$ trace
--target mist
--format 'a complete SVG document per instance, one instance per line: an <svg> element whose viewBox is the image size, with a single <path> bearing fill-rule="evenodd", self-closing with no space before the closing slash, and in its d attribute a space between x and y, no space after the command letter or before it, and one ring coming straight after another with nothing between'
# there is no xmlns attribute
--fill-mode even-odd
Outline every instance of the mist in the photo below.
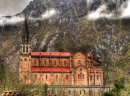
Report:
<svg viewBox="0 0 130 96"><path fill-rule="evenodd" d="M45 12L41 14L41 16L37 18L31 17L28 18L33 21L40 20L46 20L52 18L54 16L59 14L59 12L58 11L54 9L49 9L51 10L46 10Z"/></svg>
<svg viewBox="0 0 130 96"><path fill-rule="evenodd" d="M9 18L4 17L0 17L0 26L8 25L9 24L13 25L24 21L25 18L24 15L20 15L22 16L13 16ZM46 20L52 18L53 16L58 14L58 11L54 9L51 9L46 11L42 14L41 15L41 16L37 18L29 17L28 16L28 20L32 20L30 21L34 20L32 21L41 20Z"/></svg>
<svg viewBox="0 0 130 96"><path fill-rule="evenodd" d="M122 11L121 18L130 18L130 0L127 1L129 2L125 3L127 4L127 8L123 8ZM125 6L125 4L123 5L121 6Z"/></svg>
<svg viewBox="0 0 130 96"><path fill-rule="evenodd" d="M105 18L103 17L107 18L111 18L113 15L113 13L107 13L103 12L107 9L107 6L105 5L101 5L97 10L87 15L87 18L91 20L95 20L101 18Z"/></svg>
<svg viewBox="0 0 130 96"><path fill-rule="evenodd" d="M87 16L85 18L89 19L90 20L96 20L101 18L114 19L119 19L130 18L130 0L125 1L127 2L122 3L121 7L120 5L119 8L115 9L116 10L110 11L108 9L106 4L105 6L105 4L98 7L95 11L89 12Z"/></svg>

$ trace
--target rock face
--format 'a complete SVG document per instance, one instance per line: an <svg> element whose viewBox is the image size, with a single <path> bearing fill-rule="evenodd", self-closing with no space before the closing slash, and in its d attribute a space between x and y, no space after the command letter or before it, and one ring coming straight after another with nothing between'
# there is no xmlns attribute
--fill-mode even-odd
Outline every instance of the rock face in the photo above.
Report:
<svg viewBox="0 0 130 96"><path fill-rule="evenodd" d="M112 58L117 55L121 55L125 54L128 50L128 44L130 40L130 36L129 32L130 28L130 20L128 19L116 20L110 20L103 18L93 21L88 20L84 17L89 13L96 10L101 4L105 4L108 6L108 10L109 12L114 11L119 8L120 8L121 4L127 0L119 0L119 3L114 0L34 0L30 2L30 3L21 13L17 14L16 15L16 16L20 16L24 14L25 14L30 17L37 18L41 17L41 15L47 10L54 9L59 12L58 13L57 15L52 17L47 20L30 20L28 21L30 36L30 41L32 45L32 50L35 51L75 51L81 49L79 50L86 51L91 51L95 50L94 52L98 53L98 57L100 57L101 53L108 58ZM22 23L19 23L15 25L8 25L0 27L0 45L1 43L0 55L5 57L8 58L15 55L19 51L22 32ZM10 59L7 59L8 64L12 64ZM18 64L16 60L15 59L16 63L14 64Z"/></svg>

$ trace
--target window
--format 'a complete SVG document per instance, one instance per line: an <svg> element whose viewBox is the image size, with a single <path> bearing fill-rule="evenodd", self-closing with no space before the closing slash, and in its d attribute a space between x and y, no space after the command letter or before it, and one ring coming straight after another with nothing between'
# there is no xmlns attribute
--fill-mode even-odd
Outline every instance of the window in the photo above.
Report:
<svg viewBox="0 0 130 96"><path fill-rule="evenodd" d="M80 73L79 75L78 73L78 79L84 79L84 74Z"/></svg>
<svg viewBox="0 0 130 96"><path fill-rule="evenodd" d="M23 46L23 52L25 52L25 46Z"/></svg>
<svg viewBox="0 0 130 96"><path fill-rule="evenodd" d="M78 74L78 79L80 79L80 74Z"/></svg>
<svg viewBox="0 0 130 96"><path fill-rule="evenodd" d="M66 66L66 61L64 61L64 66Z"/></svg>
<svg viewBox="0 0 130 96"><path fill-rule="evenodd" d="M82 71L82 68L80 68L80 71Z"/></svg>
<svg viewBox="0 0 130 96"><path fill-rule="evenodd" d="M81 54L79 52L78 56L79 60L81 58Z"/></svg>
<svg viewBox="0 0 130 96"><path fill-rule="evenodd" d="M36 60L34 60L34 66L36 66Z"/></svg>
<svg viewBox="0 0 130 96"><path fill-rule="evenodd" d="M47 74L46 76L46 81L47 79Z"/></svg>
<svg viewBox="0 0 130 96"><path fill-rule="evenodd" d="M27 58L24 58L24 61L27 61Z"/></svg>
<svg viewBox="0 0 130 96"><path fill-rule="evenodd" d="M66 80L68 80L68 75L66 75Z"/></svg>
<svg viewBox="0 0 130 96"><path fill-rule="evenodd" d="M82 76L82 79L84 79L84 73Z"/></svg>
<svg viewBox="0 0 130 96"><path fill-rule="evenodd" d="M92 75L90 75L90 79L92 82Z"/></svg>
<svg viewBox="0 0 130 96"><path fill-rule="evenodd" d="M56 65L56 59L54 62L54 65Z"/></svg>
<svg viewBox="0 0 130 96"><path fill-rule="evenodd" d="M28 52L28 46L26 46L26 52Z"/></svg>
<svg viewBox="0 0 130 96"><path fill-rule="evenodd" d="M77 64L78 62L78 65L81 65L81 60L78 60Z"/></svg>
<svg viewBox="0 0 130 96"><path fill-rule="evenodd" d="M46 66L46 60L44 60L44 66Z"/></svg>
<svg viewBox="0 0 130 96"><path fill-rule="evenodd" d="M85 89L84 91L84 96L85 94Z"/></svg>
<svg viewBox="0 0 130 96"><path fill-rule="evenodd" d="M56 75L56 82L58 79L58 75Z"/></svg>
<svg viewBox="0 0 130 96"><path fill-rule="evenodd" d="M34 79L36 80L37 79L37 75L36 73Z"/></svg>
<svg viewBox="0 0 130 96"><path fill-rule="evenodd" d="M82 92L81 91L80 89L80 96Z"/></svg>
<svg viewBox="0 0 130 96"><path fill-rule="evenodd" d="M97 74L97 80L99 80L99 76Z"/></svg>

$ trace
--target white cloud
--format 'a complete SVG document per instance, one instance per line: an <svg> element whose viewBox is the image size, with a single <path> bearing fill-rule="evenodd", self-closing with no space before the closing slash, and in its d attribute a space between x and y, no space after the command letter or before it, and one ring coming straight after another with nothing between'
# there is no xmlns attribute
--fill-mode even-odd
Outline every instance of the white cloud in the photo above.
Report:
<svg viewBox="0 0 130 96"><path fill-rule="evenodd" d="M87 15L87 18L91 20L94 20L105 17L106 18L111 18L113 15L113 13L109 13L111 14L103 12L107 9L107 6L106 5L102 5L95 11L94 11Z"/></svg>
<svg viewBox="0 0 130 96"><path fill-rule="evenodd" d="M96 11L91 12L87 15L87 19L92 20L96 20L100 18L115 19L121 19L126 18L130 18L130 0L127 1L123 3L122 4L118 9L119 10L115 9L116 10L118 11L113 11L110 13L106 13L108 12L107 7L106 5L102 5L98 8L97 9ZM116 14L116 12L119 12L121 14Z"/></svg>
<svg viewBox="0 0 130 96"><path fill-rule="evenodd" d="M52 10L47 10L46 12L42 14L42 18L44 19L48 19L55 15L57 12L55 9L50 9Z"/></svg>
<svg viewBox="0 0 130 96"><path fill-rule="evenodd" d="M24 17L12 16L14 17L9 18L1 17L0 20L0 25L3 26L9 24L16 24L20 22L24 21Z"/></svg>
<svg viewBox="0 0 130 96"><path fill-rule="evenodd" d="M127 7L125 8L123 8L121 16L121 18L130 18L130 0L128 0L127 5ZM126 3L124 3L125 5L126 7Z"/></svg>
<svg viewBox="0 0 130 96"><path fill-rule="evenodd" d="M24 20L24 16L14 16L10 18L2 17L0 17L0 26L3 26L9 24L16 24L20 22L23 22ZM29 20L34 20L32 21L41 20L45 20L49 19L55 15L59 14L58 13L55 9L51 9L46 11L44 11L46 12L42 14L41 17L37 18L29 17Z"/></svg>
<svg viewBox="0 0 130 96"><path fill-rule="evenodd" d="M58 14L59 12L58 11L54 9L52 9L45 11L42 15L41 13L41 17L37 18L29 17L29 19L34 21L37 20L46 20L52 18L53 16Z"/></svg>

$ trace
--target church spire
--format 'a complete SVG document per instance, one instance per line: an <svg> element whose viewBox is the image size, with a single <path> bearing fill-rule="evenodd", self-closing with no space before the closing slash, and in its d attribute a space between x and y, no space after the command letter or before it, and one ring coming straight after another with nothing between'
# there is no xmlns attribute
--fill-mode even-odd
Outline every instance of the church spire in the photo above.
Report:
<svg viewBox="0 0 130 96"><path fill-rule="evenodd" d="M22 39L22 43L29 43L29 33L28 29L27 18L25 14L25 19L23 29Z"/></svg>

